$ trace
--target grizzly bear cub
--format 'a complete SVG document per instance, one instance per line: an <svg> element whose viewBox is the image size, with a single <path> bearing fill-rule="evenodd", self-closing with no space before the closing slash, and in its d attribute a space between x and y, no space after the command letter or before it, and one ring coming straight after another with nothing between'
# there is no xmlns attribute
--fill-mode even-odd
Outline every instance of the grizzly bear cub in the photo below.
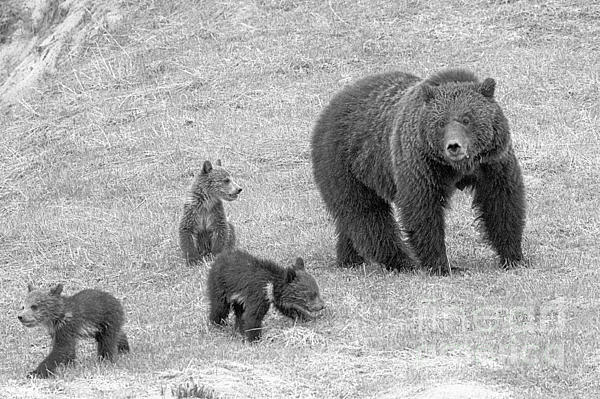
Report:
<svg viewBox="0 0 600 399"><path fill-rule="evenodd" d="M217 256L208 274L208 293L210 301L210 321L220 325L224 324L232 306L236 317L236 326L241 333L245 335L248 341L255 341L260 338L262 321L272 303L279 312L290 318L304 320L316 318L315 312L321 311L325 307L324 302L321 298L319 288L314 278L306 272L303 259L298 257L293 268L284 268L272 261L257 258L242 250L233 250L221 254Z"/></svg>
<svg viewBox="0 0 600 399"><path fill-rule="evenodd" d="M233 248L236 244L236 239L234 227L227 219L224 209L223 200L234 201L242 190L233 180L230 172L221 166L221 161L217 159L215 168L208 159L203 165L201 172L197 174L188 192L184 205L179 227L179 238L180 246L188 264L192 263L209 254L217 254L224 250Z"/></svg>
<svg viewBox="0 0 600 399"><path fill-rule="evenodd" d="M117 352L124 353L129 352L129 344L126 336L122 329L124 314L121 303L109 293L93 289L85 289L72 296L61 296L63 285L59 284L48 291L35 290L29 285L25 303L18 316L20 322L27 327L43 326L47 329L52 339L52 349L50 354L27 376L45 378L54 373L59 364L70 364L76 358L76 345L79 338L93 337L97 342L97 352L99 357L113 361Z"/></svg>

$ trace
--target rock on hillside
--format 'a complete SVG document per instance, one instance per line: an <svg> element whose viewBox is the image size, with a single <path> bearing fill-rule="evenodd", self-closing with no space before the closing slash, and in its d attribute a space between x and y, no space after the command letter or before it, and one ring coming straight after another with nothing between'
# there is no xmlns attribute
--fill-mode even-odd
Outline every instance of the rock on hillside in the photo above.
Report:
<svg viewBox="0 0 600 399"><path fill-rule="evenodd" d="M100 29L104 30L119 19L111 9L112 1L70 0L25 0L23 4L31 18L12 34L10 40L0 46L0 106L16 102L47 73L52 73L62 55L75 51L82 45L87 37Z"/></svg>

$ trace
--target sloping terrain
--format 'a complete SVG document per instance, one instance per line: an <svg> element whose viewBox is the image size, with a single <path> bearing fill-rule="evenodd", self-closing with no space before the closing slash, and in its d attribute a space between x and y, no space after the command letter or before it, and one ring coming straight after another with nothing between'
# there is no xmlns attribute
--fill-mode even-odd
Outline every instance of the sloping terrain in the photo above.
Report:
<svg viewBox="0 0 600 399"><path fill-rule="evenodd" d="M28 0L23 2L23 13L28 16L26 23L21 24L20 29L12 34L12 39L0 47L0 70L4 71L4 76L0 83L0 103L11 104L19 100L47 74L54 73L60 60L78 52L85 40L99 30L106 31L112 27L114 22L121 18L116 9L109 1L101 2L86 0Z"/></svg>

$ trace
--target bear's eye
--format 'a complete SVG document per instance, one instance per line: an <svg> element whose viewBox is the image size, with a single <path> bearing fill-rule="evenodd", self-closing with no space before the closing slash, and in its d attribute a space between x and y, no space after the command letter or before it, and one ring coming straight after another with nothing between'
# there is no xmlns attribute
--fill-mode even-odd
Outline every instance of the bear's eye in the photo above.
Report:
<svg viewBox="0 0 600 399"><path fill-rule="evenodd" d="M30 307L32 311L37 311L38 307L37 305L31 305L31 307Z"/></svg>
<svg viewBox="0 0 600 399"><path fill-rule="evenodd" d="M467 116L463 116L461 122L464 125L469 125L471 121L469 117Z"/></svg>

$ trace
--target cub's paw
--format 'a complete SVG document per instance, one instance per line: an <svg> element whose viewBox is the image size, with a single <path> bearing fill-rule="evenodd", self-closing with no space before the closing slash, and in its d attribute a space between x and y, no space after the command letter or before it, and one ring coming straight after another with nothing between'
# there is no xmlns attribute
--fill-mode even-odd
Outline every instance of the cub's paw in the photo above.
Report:
<svg viewBox="0 0 600 399"><path fill-rule="evenodd" d="M42 369L37 369L29 372L26 376L28 379L41 378L48 378L51 374L45 367L42 371Z"/></svg>

